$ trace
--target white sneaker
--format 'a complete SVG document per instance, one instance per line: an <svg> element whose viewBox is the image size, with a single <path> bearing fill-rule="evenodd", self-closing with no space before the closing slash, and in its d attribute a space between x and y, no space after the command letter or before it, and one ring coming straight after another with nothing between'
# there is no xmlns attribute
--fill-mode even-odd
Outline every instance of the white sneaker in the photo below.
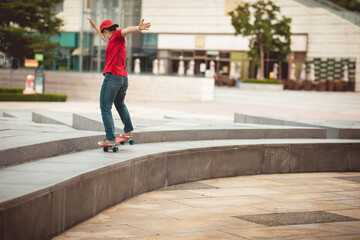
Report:
<svg viewBox="0 0 360 240"><path fill-rule="evenodd" d="M120 138L121 137L129 138L129 139L133 138L133 136L132 132L127 132L129 133L124 133L120 134Z"/></svg>
<svg viewBox="0 0 360 240"><path fill-rule="evenodd" d="M107 145L112 146L116 145L116 140L111 141L105 138L103 141L98 142L98 145Z"/></svg>

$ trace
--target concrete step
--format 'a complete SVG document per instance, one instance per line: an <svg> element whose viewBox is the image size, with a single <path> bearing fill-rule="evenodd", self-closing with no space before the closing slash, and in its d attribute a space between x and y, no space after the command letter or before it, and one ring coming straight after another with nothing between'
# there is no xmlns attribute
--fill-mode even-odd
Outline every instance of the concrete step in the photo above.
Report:
<svg viewBox="0 0 360 240"><path fill-rule="evenodd" d="M73 120L72 125L73 128L79 130L92 131L105 132L104 127L102 121L101 115L97 114L75 114L74 112L73 116ZM113 112L113 118L115 126L115 132L124 132L118 127L121 122L120 118L116 115Z"/></svg>
<svg viewBox="0 0 360 240"><path fill-rule="evenodd" d="M72 127L73 119L73 114L71 113L50 112L32 112L32 121L37 123L52 124L64 125Z"/></svg>
<svg viewBox="0 0 360 240"><path fill-rule="evenodd" d="M309 128L299 127L261 126L254 124L240 124L227 121L215 120L210 121L208 120L176 118L167 118L163 119L141 119L137 118L133 119L133 124L136 130L134 137L138 143L148 143L174 141L194 141L203 140L226 139L250 139L273 138L325 138L325 130L311 127ZM100 116L96 114L74 114L74 121L73 125L75 129L97 131L104 131L102 121ZM121 133L123 125L116 115L114 119L116 130Z"/></svg>
<svg viewBox="0 0 360 240"><path fill-rule="evenodd" d="M327 138L342 139L360 139L360 121L353 120L321 119L314 119L300 118L277 116L259 116L243 114L239 113L235 113L234 122L255 124L270 125L274 126L278 125L285 126L292 126L313 127L322 128L326 129L327 134Z"/></svg>
<svg viewBox="0 0 360 240"><path fill-rule="evenodd" d="M4 167L25 162L53 156L91 149L98 147L97 142L104 138L104 130L101 118L98 114L73 114L73 128L67 125L70 115L61 113L45 114L40 114L35 112L33 116L36 121L61 124L44 124L30 122L26 123L20 120L14 122L4 118L1 121L3 129L0 134L4 142L0 147L0 167ZM134 138L137 143L154 143L159 142L182 141L218 140L231 139L257 139L300 138L326 138L326 133L324 129L304 127L268 126L233 123L229 121L215 120L211 121L207 120L181 119L153 119L135 118L133 120L136 131L134 134ZM117 115L113 115L117 133L122 133L123 124Z"/></svg>
<svg viewBox="0 0 360 240"><path fill-rule="evenodd" d="M243 175L281 173L336 171L359 171L360 161L358 157L360 153L360 140L308 139L264 139L260 140L240 140L169 142L120 146L119 153L105 153L101 149L91 150L49 158L38 161L1 169L0 174L1 183L0 188L0 239L47 239L64 231L68 228L95 215L105 209L133 196L170 185L211 178L228 177Z"/></svg>
<svg viewBox="0 0 360 240"><path fill-rule="evenodd" d="M31 161L52 156L60 155L92 148L97 147L97 142L103 138L103 133L87 131L78 131L64 125L40 124L16 118L0 118L0 138L2 142L0 146L0 168L12 165Z"/></svg>
<svg viewBox="0 0 360 240"><path fill-rule="evenodd" d="M32 121L31 112L29 111L4 111L3 113L3 117L5 117L16 118L21 119L25 121Z"/></svg>

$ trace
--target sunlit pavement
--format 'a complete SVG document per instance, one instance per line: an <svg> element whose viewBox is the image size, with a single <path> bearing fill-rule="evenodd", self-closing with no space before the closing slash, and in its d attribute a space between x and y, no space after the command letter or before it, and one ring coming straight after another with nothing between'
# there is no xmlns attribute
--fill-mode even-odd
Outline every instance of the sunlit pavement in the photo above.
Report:
<svg viewBox="0 0 360 240"><path fill-rule="evenodd" d="M211 239L360 239L360 173L304 173L295 174L244 176L231 178L213 179L184 184L143 194L126 201L107 210L91 219L80 224L55 238L56 240L67 239Z"/></svg>

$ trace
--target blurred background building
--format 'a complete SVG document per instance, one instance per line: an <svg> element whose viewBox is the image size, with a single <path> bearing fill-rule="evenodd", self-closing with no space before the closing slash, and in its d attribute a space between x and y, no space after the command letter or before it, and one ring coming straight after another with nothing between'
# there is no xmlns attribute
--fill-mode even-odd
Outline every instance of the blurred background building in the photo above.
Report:
<svg viewBox="0 0 360 240"><path fill-rule="evenodd" d="M161 64L166 74L178 74L179 60L184 62L185 76L189 70L192 60L194 65L194 75L205 75L205 70L210 69L210 62L214 61L216 74L221 75L230 75L231 62L240 63L240 75L244 78L255 78L257 69L245 53L248 49L248 39L234 35L234 31L229 14L242 0L105 0L65 0L58 7L59 15L64 21L62 32L53 36L53 41L59 41L61 46L58 55L60 59L52 63L52 70L83 71L91 71L102 72L105 62L106 45L91 27L85 18L91 17L99 27L102 20L109 19L119 24L121 28L131 25L138 25L142 17L152 24L150 31L128 35L127 40L127 48L128 52L127 67L129 72L134 71L134 61L139 58L141 73L151 73L153 69L153 63L156 58ZM295 62L297 79L299 77L302 64L307 62L307 70L309 74L311 62L315 64L315 74L316 80L330 77L342 77L342 66L348 65L350 79L356 79L360 86L360 18L359 13L348 11L326 0L273 0L276 5L280 6L282 14L292 19L292 53L288 58L288 63L279 63L276 59L276 53L266 53L265 66L265 75L267 79L274 68L274 64L278 63L281 69L279 78L285 79L289 77L289 67Z"/></svg>
<svg viewBox="0 0 360 240"><path fill-rule="evenodd" d="M64 2L59 4L56 10L59 11L58 16L64 20L64 25L61 32L58 36L54 36L52 40L60 42L60 49L59 54L61 59L53 63L53 70L95 71L101 72L105 64L106 44L100 38L94 30L88 23L87 18L92 18L98 26L104 19L111 19L114 23L118 23L121 28L131 25L138 25L140 20L141 6L141 0L64 0ZM128 57L131 59L133 46L132 45L134 35L127 36ZM132 60L127 63L131 64ZM137 38L141 37L138 34Z"/></svg>

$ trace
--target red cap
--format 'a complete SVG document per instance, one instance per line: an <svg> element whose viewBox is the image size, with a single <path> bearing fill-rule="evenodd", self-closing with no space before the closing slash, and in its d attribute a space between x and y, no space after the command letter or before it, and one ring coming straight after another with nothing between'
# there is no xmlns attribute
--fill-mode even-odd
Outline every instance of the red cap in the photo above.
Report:
<svg viewBox="0 0 360 240"><path fill-rule="evenodd" d="M111 20L104 20L100 25L100 30L102 33L103 29L108 28L112 26L115 26L116 28L120 26L117 24L113 24Z"/></svg>

